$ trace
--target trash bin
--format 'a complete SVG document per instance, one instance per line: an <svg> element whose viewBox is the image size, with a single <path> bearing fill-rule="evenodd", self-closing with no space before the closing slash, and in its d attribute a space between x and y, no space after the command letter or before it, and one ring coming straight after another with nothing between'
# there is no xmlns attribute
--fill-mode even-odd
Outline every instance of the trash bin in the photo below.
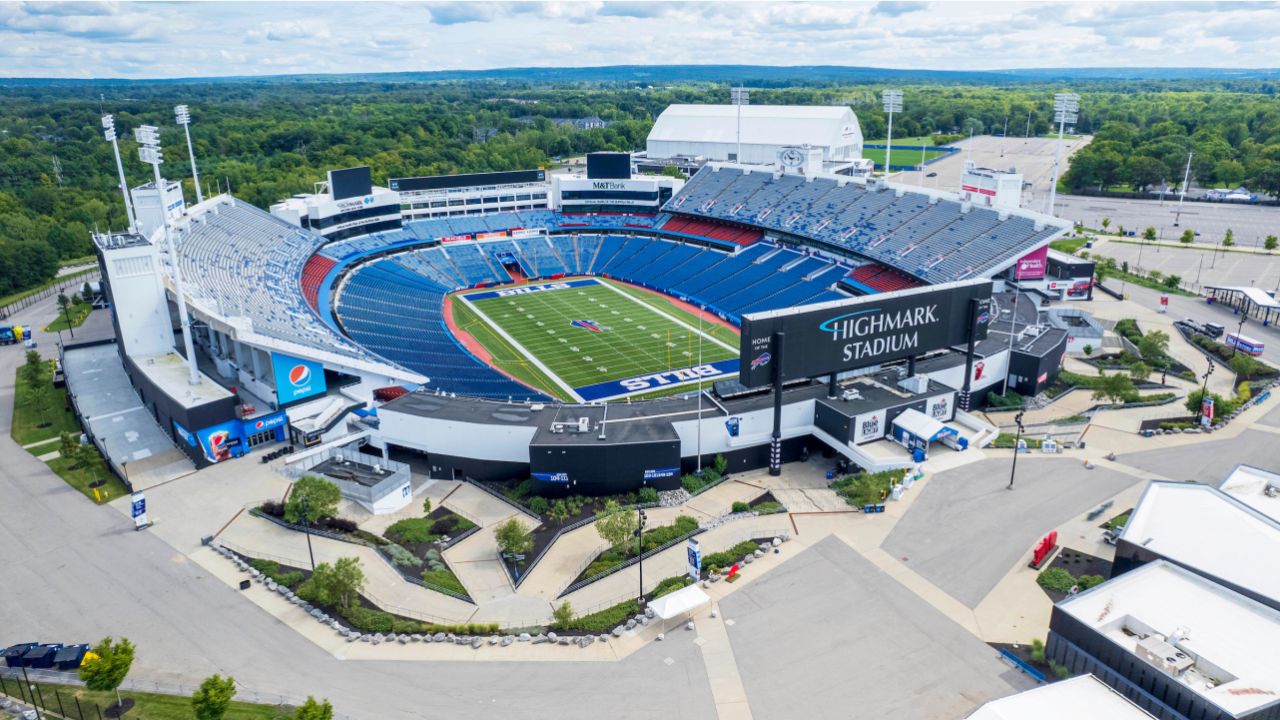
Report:
<svg viewBox="0 0 1280 720"><path fill-rule="evenodd" d="M10 646L4 650L3 655L5 662L8 667L21 667L23 657L28 650L37 645L37 643L31 642L26 643L20 643Z"/></svg>

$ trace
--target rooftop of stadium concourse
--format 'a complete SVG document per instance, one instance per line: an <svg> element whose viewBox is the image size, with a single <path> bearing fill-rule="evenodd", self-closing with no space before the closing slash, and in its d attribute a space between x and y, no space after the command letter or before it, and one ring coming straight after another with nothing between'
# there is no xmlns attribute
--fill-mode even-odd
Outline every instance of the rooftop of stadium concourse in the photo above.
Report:
<svg viewBox="0 0 1280 720"><path fill-rule="evenodd" d="M134 359L136 367L155 383L158 388L175 401L187 408L197 407L210 402L232 396L231 392L221 384L202 372L199 385L189 385L189 372L186 360L175 351L167 353Z"/></svg>
<svg viewBox="0 0 1280 720"><path fill-rule="evenodd" d="M558 407L552 419L539 427L531 441L531 445L569 445L598 444L603 441L613 444L644 443L663 440L676 441L680 438L669 422L643 416L633 417L617 417L613 405L607 406L569 405ZM585 419L586 423L580 423L580 419Z"/></svg>
<svg viewBox="0 0 1280 720"><path fill-rule="evenodd" d="M841 394L836 398L820 397L816 401L848 419L860 415L910 403L953 391L954 389L932 380L928 381L925 391L918 393L899 387L898 382L906 373L899 373L899 368L895 368L872 375L861 376L838 382Z"/></svg>

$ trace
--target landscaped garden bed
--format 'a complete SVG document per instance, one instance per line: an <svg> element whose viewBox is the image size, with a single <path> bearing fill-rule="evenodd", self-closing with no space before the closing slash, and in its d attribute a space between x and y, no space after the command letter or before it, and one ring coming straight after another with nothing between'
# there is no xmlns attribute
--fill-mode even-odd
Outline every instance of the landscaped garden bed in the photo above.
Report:
<svg viewBox="0 0 1280 720"><path fill-rule="evenodd" d="M607 573L637 556L637 543L633 540L627 540L606 550L594 559L571 584L576 584ZM670 525L651 527L645 529L639 544L643 552L648 553L698 530L698 521L692 517L681 515Z"/></svg>
<svg viewBox="0 0 1280 720"><path fill-rule="evenodd" d="M1054 558L1050 564L1038 574L1037 583L1041 588L1055 603L1069 596L1072 588L1083 591L1102 583L1110 576L1112 563L1083 552L1064 547Z"/></svg>
<svg viewBox="0 0 1280 720"><path fill-rule="evenodd" d="M1199 333L1194 332L1181 325L1176 325L1185 338L1213 360L1217 364L1226 366L1236 373L1238 381L1261 380L1269 380L1280 376L1280 370L1266 363L1246 354L1238 352L1233 348Z"/></svg>
<svg viewBox="0 0 1280 720"><path fill-rule="evenodd" d="M843 477L833 481L830 487L850 505L861 508L865 505L883 502L888 496L894 481L902 477L902 470L889 470L876 473L861 472Z"/></svg>

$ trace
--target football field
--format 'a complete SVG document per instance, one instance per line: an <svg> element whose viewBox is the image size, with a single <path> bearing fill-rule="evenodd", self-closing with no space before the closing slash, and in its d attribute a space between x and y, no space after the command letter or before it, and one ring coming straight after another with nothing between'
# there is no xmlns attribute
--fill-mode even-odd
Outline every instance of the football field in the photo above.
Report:
<svg viewBox="0 0 1280 720"><path fill-rule="evenodd" d="M455 297L455 322L489 354L495 367L558 398L576 401L594 401L688 390L699 382L737 374L738 336L732 329L709 321L700 322L696 314L664 298L633 287L594 278L579 278L470 292Z"/></svg>

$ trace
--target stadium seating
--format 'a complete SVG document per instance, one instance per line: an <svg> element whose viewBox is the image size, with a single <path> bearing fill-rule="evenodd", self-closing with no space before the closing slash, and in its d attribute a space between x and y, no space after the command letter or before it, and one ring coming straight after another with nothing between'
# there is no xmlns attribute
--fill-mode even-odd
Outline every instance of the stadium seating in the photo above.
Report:
<svg viewBox="0 0 1280 720"><path fill-rule="evenodd" d="M709 165L700 170L664 208L666 212L723 220L796 235L821 245L848 251L931 284L981 275L1028 253L1063 228L1048 224L1038 230L1030 218L1014 215L1001 218L994 210L969 208L956 201L941 199L904 189L825 178L808 178ZM661 226L665 230L687 226L678 216Z"/></svg>
<svg viewBox="0 0 1280 720"><path fill-rule="evenodd" d="M734 244L744 246L752 244L761 239L763 233L759 229L706 220L692 217L676 215L670 218L659 229L664 232L721 240Z"/></svg>
<svg viewBox="0 0 1280 720"><path fill-rule="evenodd" d="M188 295L198 302L211 303L212 311L224 316L249 319L253 331L300 345L355 358L368 359L367 353L323 324L313 308L313 301L303 289L302 278L304 268L324 238L225 195L211 201L198 213L183 217L175 227L175 242ZM317 289L324 274L315 276L321 266L315 265L307 282Z"/></svg>
<svg viewBox="0 0 1280 720"><path fill-rule="evenodd" d="M916 287L923 285L920 281L891 268L874 263L869 263L854 269L849 275L852 280L859 284L880 292L888 292Z"/></svg>
<svg viewBox="0 0 1280 720"><path fill-rule="evenodd" d="M309 257L303 268L301 279L301 286L304 299L312 309L318 309L318 295L320 286L328 273L336 264L334 260L319 254Z"/></svg>

